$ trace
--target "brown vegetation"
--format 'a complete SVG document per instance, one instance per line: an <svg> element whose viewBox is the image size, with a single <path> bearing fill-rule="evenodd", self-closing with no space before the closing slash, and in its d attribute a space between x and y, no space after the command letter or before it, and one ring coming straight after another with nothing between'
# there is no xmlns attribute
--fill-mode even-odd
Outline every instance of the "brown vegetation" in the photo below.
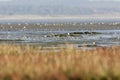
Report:
<svg viewBox="0 0 120 80"><path fill-rule="evenodd" d="M0 80L113 80L111 79L116 80L120 79L120 47L107 47L98 48L91 50L83 50L75 49L74 47L70 46L66 46L66 48L60 48L59 51L55 51L54 49L51 49L47 51L41 51L42 48L38 47L24 46L6 45L0 45Z"/></svg>

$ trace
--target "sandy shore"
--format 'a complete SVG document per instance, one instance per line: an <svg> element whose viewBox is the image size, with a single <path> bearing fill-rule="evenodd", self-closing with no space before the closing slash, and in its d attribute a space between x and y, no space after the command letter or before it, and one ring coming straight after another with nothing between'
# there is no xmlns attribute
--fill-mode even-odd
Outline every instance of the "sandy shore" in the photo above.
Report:
<svg viewBox="0 0 120 80"><path fill-rule="evenodd" d="M77 19L88 20L95 19L103 20L107 20L111 19L109 20L114 19L119 19L120 21L120 15L87 15L73 16L61 16L63 15L57 16L46 16L32 15L0 15L0 20L23 20L21 19L26 20L24 19L29 20L37 20L35 19L39 20L38 19L44 20L49 19L53 20L56 19Z"/></svg>

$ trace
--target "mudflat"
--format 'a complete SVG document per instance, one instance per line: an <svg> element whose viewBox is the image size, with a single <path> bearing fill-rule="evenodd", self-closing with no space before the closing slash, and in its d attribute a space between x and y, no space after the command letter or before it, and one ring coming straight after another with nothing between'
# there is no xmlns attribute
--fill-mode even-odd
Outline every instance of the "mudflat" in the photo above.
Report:
<svg viewBox="0 0 120 80"><path fill-rule="evenodd" d="M50 30L48 29L53 30L120 30L120 23L114 22L108 23L98 22L100 23L87 22L89 23L85 22L76 22L78 23L71 22L57 23L48 23L40 22L42 23L39 22L35 23L27 22L29 23L25 22L23 23L6 23L2 24L1 22L0 27L0 29L13 29L11 30L16 29L26 29L24 28L29 29L40 29L45 30L43 29Z"/></svg>

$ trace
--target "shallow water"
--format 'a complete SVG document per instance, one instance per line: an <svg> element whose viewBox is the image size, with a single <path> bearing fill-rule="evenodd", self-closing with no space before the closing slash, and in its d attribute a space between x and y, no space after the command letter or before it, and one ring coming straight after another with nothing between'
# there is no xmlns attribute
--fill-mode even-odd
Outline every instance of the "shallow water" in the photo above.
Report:
<svg viewBox="0 0 120 80"><path fill-rule="evenodd" d="M117 31L118 25L116 29L112 30L112 28L107 30L106 28L105 30L102 28L90 29L88 28L93 28L92 26L97 26L99 25L95 23L95 24L88 24L82 23L77 24L77 23L62 24L43 24L39 23L33 24L26 23L18 24L12 24L8 23L10 24L1 24L0 27L0 43L24 44L36 44L46 46L51 46L49 45L55 46L60 45L66 43L76 44L75 45L75 46L80 47L86 46L89 47L94 47L107 46L120 45L120 30L118 30ZM106 23L108 24L100 25L99 26L105 26L109 28L110 24ZM84 28L85 25L88 26L87 28L85 30ZM116 25L112 25L112 27L116 27ZM90 25L89 27L88 25ZM83 27L83 30L82 28Z"/></svg>

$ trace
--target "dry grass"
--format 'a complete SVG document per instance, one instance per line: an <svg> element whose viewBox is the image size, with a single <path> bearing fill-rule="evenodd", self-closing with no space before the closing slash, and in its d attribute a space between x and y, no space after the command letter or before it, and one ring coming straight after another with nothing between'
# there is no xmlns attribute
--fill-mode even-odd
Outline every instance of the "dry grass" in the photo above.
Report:
<svg viewBox="0 0 120 80"><path fill-rule="evenodd" d="M71 46L64 48L60 48L60 50L61 51L57 52L53 49L50 50L46 52L40 52L41 48L36 47L24 46L5 45L0 45L0 80L113 80L119 80L120 78L120 47L111 47L107 48L103 47L101 48L97 48L93 50L80 50L76 49Z"/></svg>

